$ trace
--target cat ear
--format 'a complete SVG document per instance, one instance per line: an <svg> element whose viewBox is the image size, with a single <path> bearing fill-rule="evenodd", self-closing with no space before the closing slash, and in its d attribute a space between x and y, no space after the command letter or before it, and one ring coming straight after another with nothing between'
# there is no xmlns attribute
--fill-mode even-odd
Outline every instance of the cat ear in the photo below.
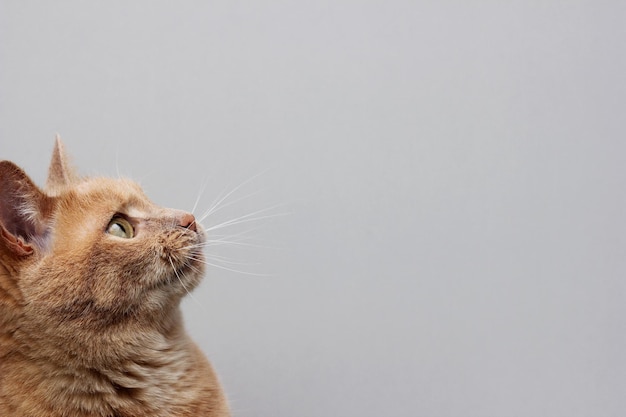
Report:
<svg viewBox="0 0 626 417"><path fill-rule="evenodd" d="M17 256L23 256L31 254L35 250L44 248L48 231L47 223L51 216L53 205L53 198L46 196L18 166L8 161L0 161L0 245L8 249Z"/></svg>
<svg viewBox="0 0 626 417"><path fill-rule="evenodd" d="M57 134L55 138L55 146L53 152L52 158L48 173L48 178L46 184L46 190L53 190L67 186L75 182L77 177L73 169L69 163L68 158L65 153L63 144L59 135Z"/></svg>

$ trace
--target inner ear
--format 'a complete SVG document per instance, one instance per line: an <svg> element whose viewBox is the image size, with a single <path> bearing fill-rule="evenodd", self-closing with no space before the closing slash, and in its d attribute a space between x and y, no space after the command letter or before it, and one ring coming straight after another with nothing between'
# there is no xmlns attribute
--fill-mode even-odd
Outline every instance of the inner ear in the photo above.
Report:
<svg viewBox="0 0 626 417"><path fill-rule="evenodd" d="M47 239L49 224L53 208L54 200L43 193L19 167L8 161L0 161L0 230L1 244L8 248L13 252L19 255L27 255L34 249L43 249Z"/></svg>
<svg viewBox="0 0 626 417"><path fill-rule="evenodd" d="M3 225L0 224L0 236L2 240L3 245L9 249L10 251L19 256L23 256L30 255L34 250L34 245L29 244L25 242L21 237L17 237L6 230Z"/></svg>
<svg viewBox="0 0 626 417"><path fill-rule="evenodd" d="M55 139L55 144L48 173L48 178L46 184L46 190L53 191L56 189L65 187L75 182L77 176L74 170L69 163L69 159L65 153L64 146L59 135L57 135Z"/></svg>

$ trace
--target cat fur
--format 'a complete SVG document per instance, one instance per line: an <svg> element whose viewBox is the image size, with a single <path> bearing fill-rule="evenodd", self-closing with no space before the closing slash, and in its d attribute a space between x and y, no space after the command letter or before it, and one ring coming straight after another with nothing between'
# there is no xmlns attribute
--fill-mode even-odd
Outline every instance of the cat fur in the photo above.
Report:
<svg viewBox="0 0 626 417"><path fill-rule="evenodd" d="M136 183L124 179L80 178L69 165L61 141L57 138L45 189L39 189L20 168L11 162L0 161L0 416L23 417L226 417L230 415L223 391L209 362L185 332L179 306L181 298L199 283L204 272L201 248L205 234L190 213L158 207L151 202ZM123 215L135 227L135 237L126 240L105 232L109 222L115 215Z"/></svg>

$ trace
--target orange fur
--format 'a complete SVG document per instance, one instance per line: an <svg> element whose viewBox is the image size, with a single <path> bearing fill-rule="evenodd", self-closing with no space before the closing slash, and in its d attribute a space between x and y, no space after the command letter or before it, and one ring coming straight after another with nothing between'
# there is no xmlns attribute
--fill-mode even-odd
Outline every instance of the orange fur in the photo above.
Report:
<svg viewBox="0 0 626 417"><path fill-rule="evenodd" d="M64 155L61 143L57 140L45 192L37 188L21 169L7 161L0 162L0 416L27 417L104 417L229 416L228 408L219 383L208 361L184 331L179 306L181 298L199 283L204 271L201 248L205 234L186 212L161 208L153 204L133 181L101 178L81 180L71 171ZM122 215L134 226L135 236L127 240L107 233L107 227L114 215Z"/></svg>

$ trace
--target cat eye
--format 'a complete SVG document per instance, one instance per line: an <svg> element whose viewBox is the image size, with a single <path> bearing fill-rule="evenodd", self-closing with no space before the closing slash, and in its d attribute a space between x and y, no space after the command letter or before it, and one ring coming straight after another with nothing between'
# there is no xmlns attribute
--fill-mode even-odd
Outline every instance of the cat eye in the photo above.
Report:
<svg viewBox="0 0 626 417"><path fill-rule="evenodd" d="M134 230L131 224L125 219L121 217L117 216L112 219L107 227L106 232L112 235L122 238L129 239L134 237Z"/></svg>

